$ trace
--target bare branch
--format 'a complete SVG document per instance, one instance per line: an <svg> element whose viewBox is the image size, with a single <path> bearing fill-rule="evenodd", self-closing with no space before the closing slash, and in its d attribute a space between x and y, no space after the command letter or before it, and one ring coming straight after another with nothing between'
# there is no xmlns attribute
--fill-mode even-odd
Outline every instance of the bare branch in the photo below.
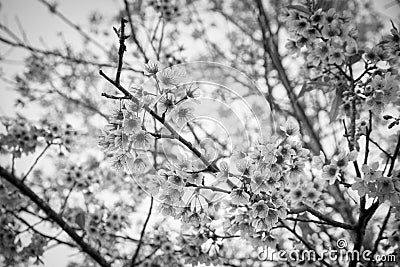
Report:
<svg viewBox="0 0 400 267"><path fill-rule="evenodd" d="M144 109L152 116L158 121L164 125L171 133L174 137L184 145L191 151L212 171L217 172L218 168L214 163L210 163L200 151L190 142L185 139L167 122L147 105L143 105ZM113 85L132 101L137 104L139 104L139 100L134 96L126 89L122 85L118 84L109 77L101 70L98 73Z"/></svg>
<svg viewBox="0 0 400 267"><path fill-rule="evenodd" d="M333 226L338 227L345 229L351 230L355 229L355 226L340 222L336 221L332 219L328 216L323 214L307 205L304 205L304 207L290 210L289 213L294 214L298 214L306 211L317 217L322 220L329 223L329 224Z"/></svg>
<svg viewBox="0 0 400 267"><path fill-rule="evenodd" d="M130 9L129 4L127 0L124 0L125 10L127 14L129 23L130 24L131 32L130 36L131 36L134 42L138 48L144 59L146 63L149 61L149 60L143 48L138 40L136 35L135 30L132 19L132 15Z"/></svg>
<svg viewBox="0 0 400 267"><path fill-rule="evenodd" d="M23 183L25 180L31 172L36 165L40 159L45 153L47 150L52 144L53 143L47 143L47 145L45 147L35 160L33 164L31 166L25 175L23 176L22 181Z"/></svg>
<svg viewBox="0 0 400 267"><path fill-rule="evenodd" d="M140 250L144 236L146 228L150 218L152 212L153 204L153 200L154 202L152 195L151 197L150 207L148 213L148 214L142 229L140 239L133 257L132 258L131 263L131 267L133 267L136 265L135 262Z"/></svg>
<svg viewBox="0 0 400 267"><path fill-rule="evenodd" d="M322 264L328 267L331 265L325 261L316 251L314 247L305 239L301 236L293 229L292 229L282 221L279 222L285 227L283 228L285 228L295 235L307 248L313 251L315 251L316 254L316 258L320 260Z"/></svg>
<svg viewBox="0 0 400 267"><path fill-rule="evenodd" d="M391 208L393 207L389 207L389 209L385 218L383 222L379 233L374 244L374 247L371 253L369 258L373 260L371 260L369 261L367 267L370 267L372 264L374 257L377 252L379 244L382 239L382 237L388 223L391 213Z"/></svg>
<svg viewBox="0 0 400 267"><path fill-rule="evenodd" d="M7 171L7 170L0 166L0 177L6 180L17 188L21 193L27 197L33 202L52 220L58 225L79 245L82 250L86 253L102 267L110 267L111 265L101 256L100 252L94 249L91 245L87 243L66 223L62 217L58 214L41 198L27 186L18 178Z"/></svg>

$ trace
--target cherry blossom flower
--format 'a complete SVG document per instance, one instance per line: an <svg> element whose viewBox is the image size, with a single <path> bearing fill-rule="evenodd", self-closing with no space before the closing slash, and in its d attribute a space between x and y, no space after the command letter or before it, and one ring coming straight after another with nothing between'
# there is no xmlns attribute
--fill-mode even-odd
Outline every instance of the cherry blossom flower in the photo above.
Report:
<svg viewBox="0 0 400 267"><path fill-rule="evenodd" d="M258 171L253 175L252 180L250 185L251 187L251 189L254 194L258 194L262 192L267 192L272 188L267 183L266 175L261 172ZM274 181L274 185L276 182L277 181Z"/></svg>
<svg viewBox="0 0 400 267"><path fill-rule="evenodd" d="M292 119L290 119L286 121L284 125L279 128L289 137L298 136L300 128L299 129L299 124L295 121Z"/></svg>
<svg viewBox="0 0 400 267"><path fill-rule="evenodd" d="M329 58L329 63L332 64L342 65L343 64L345 60L345 56L343 52L339 49L334 49L330 51Z"/></svg>
<svg viewBox="0 0 400 267"><path fill-rule="evenodd" d="M145 154L140 154L131 160L131 170L136 173L142 173L145 171L149 164L147 155Z"/></svg>
<svg viewBox="0 0 400 267"><path fill-rule="evenodd" d="M134 132L140 131L142 123L140 118L136 116L131 116L133 117L127 117L124 119L123 128L124 126L124 131L129 133Z"/></svg>
<svg viewBox="0 0 400 267"><path fill-rule="evenodd" d="M323 167L322 179L323 178L328 180L330 184L333 184L336 180L338 177L338 170L339 170L337 166L332 164L331 164Z"/></svg>
<svg viewBox="0 0 400 267"><path fill-rule="evenodd" d="M255 218L257 217L261 218L265 218L267 216L269 208L265 201L263 199L252 205L252 214Z"/></svg>
<svg viewBox="0 0 400 267"><path fill-rule="evenodd" d="M365 51L365 59L371 62L372 63L377 63L378 61L386 58L386 55L385 55L383 50L378 46L374 46L373 48L366 48Z"/></svg>
<svg viewBox="0 0 400 267"><path fill-rule="evenodd" d="M225 161L221 161L221 163L219 165L219 171L216 176L217 180L220 181L226 181L229 177L229 166L227 162Z"/></svg>
<svg viewBox="0 0 400 267"><path fill-rule="evenodd" d="M376 162L371 165L363 164L362 168L361 169L364 175L364 180L368 181L372 181L377 180L382 177L382 171L378 171L377 169L379 168L379 164L380 163Z"/></svg>
<svg viewBox="0 0 400 267"><path fill-rule="evenodd" d="M336 158L332 160L332 164L336 165L338 168L343 170L344 169L347 167L349 161L353 159L354 158L351 158L350 154L344 153L346 152L341 152ZM354 154L353 152L352 156Z"/></svg>
<svg viewBox="0 0 400 267"><path fill-rule="evenodd" d="M169 182L171 186L179 188L183 187L185 182L184 182L183 178L178 175L172 175L168 177L168 182Z"/></svg>
<svg viewBox="0 0 400 267"><path fill-rule="evenodd" d="M186 123L190 121L194 116L193 113L193 108L185 105L181 105L173 111L172 118L174 121L181 125Z"/></svg>
<svg viewBox="0 0 400 267"><path fill-rule="evenodd" d="M159 71L158 64L157 62L154 62L150 60L146 65L145 63L145 67L144 74L148 76L156 75L158 72Z"/></svg>
<svg viewBox="0 0 400 267"><path fill-rule="evenodd" d="M231 203L235 205L246 204L249 202L249 198L250 198L249 194L247 193L242 189L235 189L231 192L230 197L231 195Z"/></svg>
<svg viewBox="0 0 400 267"><path fill-rule="evenodd" d="M377 180L377 189L378 195L387 196L388 198L390 194L394 192L394 184L392 180L392 178L384 177L382 177Z"/></svg>
<svg viewBox="0 0 400 267"><path fill-rule="evenodd" d="M300 50L297 45L296 41L290 40L285 44L285 47L288 51L289 54L294 54L300 51Z"/></svg>
<svg viewBox="0 0 400 267"><path fill-rule="evenodd" d="M338 36L340 33L340 31L338 27L338 24L329 24L324 26L321 33L322 33L323 38L327 39L331 39Z"/></svg>
<svg viewBox="0 0 400 267"><path fill-rule="evenodd" d="M148 133L142 130L139 130L131 136L131 139L135 148L139 148L143 147L145 148L149 145L150 139L149 139L150 137Z"/></svg>
<svg viewBox="0 0 400 267"><path fill-rule="evenodd" d="M187 182L190 183L197 185L201 185L202 182L204 178L204 175L200 173L192 173L192 174L188 176Z"/></svg>
<svg viewBox="0 0 400 267"><path fill-rule="evenodd" d="M302 18L301 19L294 21L293 25L292 25L294 30L298 33L302 34L303 33L308 29L309 29L309 24L307 20Z"/></svg>
<svg viewBox="0 0 400 267"><path fill-rule="evenodd" d="M158 108L159 112L164 113L173 109L175 105L175 97L174 95L170 93L165 93L160 99L158 103Z"/></svg>
<svg viewBox="0 0 400 267"><path fill-rule="evenodd" d="M336 21L337 23L338 15L335 9L334 8L330 8L325 14L324 19L326 24L331 24L335 22Z"/></svg>
<svg viewBox="0 0 400 267"><path fill-rule="evenodd" d="M321 9L316 10L312 15L311 14L310 20L313 25L317 25L321 24L321 22L325 20L325 13L321 11L323 10Z"/></svg>
<svg viewBox="0 0 400 267"><path fill-rule="evenodd" d="M290 199L294 205L300 203L305 195L303 188L296 188L290 192Z"/></svg>
<svg viewBox="0 0 400 267"><path fill-rule="evenodd" d="M168 87L171 86L178 86L181 81L181 80L184 76L184 72L180 69L176 67L170 67L168 68L167 68L158 73L157 75L162 83L166 86Z"/></svg>

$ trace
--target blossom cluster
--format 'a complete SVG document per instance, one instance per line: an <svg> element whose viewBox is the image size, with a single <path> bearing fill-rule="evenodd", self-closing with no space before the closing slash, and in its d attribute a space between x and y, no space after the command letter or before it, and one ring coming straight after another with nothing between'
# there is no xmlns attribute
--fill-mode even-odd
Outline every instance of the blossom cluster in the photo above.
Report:
<svg viewBox="0 0 400 267"><path fill-rule="evenodd" d="M142 120L139 113L143 109L137 105L129 105L129 106L117 111L110 116L109 123L100 136L99 145L107 152L113 156L114 167L117 169L121 169L129 163L130 167L134 163L140 160L141 153L135 151L134 155L130 152L136 148L137 149L145 148L149 146L152 137L142 128Z"/></svg>
<svg viewBox="0 0 400 267"><path fill-rule="evenodd" d="M389 175L385 175L383 170L379 170L379 162L375 162L371 164L364 164L362 167L363 178L356 178L356 182L352 185L352 189L357 190L360 196L368 195L369 197L376 198L382 203L386 201L390 202L392 206L396 207L400 207L400 171L398 170Z"/></svg>
<svg viewBox="0 0 400 267"><path fill-rule="evenodd" d="M179 7L177 3L174 3L177 1L165 0L150 0L148 4L154 8L156 12L160 13L163 18L167 21L168 21L172 20L175 16L179 15Z"/></svg>
<svg viewBox="0 0 400 267"><path fill-rule="evenodd" d="M21 194L17 192L15 188L5 183L0 182L0 208L2 208L8 210L13 210L18 209L25 204L26 204L26 199L22 198Z"/></svg>
<svg viewBox="0 0 400 267"><path fill-rule="evenodd" d="M34 152L39 142L38 138L44 135L43 130L36 127L25 122L21 121L20 122L7 120L3 122L7 130L7 134L0 134L0 140L1 150L12 151L16 157L20 157L22 153L26 153L26 154Z"/></svg>
<svg viewBox="0 0 400 267"><path fill-rule="evenodd" d="M69 189L74 188L81 192L85 192L101 182L100 178L101 176L101 168L95 168L92 166L87 166L83 167L82 165L74 164L66 164L66 166L62 166L62 172L60 176L60 187Z"/></svg>
<svg viewBox="0 0 400 267"><path fill-rule="evenodd" d="M346 11L340 13L332 8L327 11L309 9L305 6L288 10L283 18L287 23L291 40L285 45L289 52L305 52L307 66L312 69L310 76L311 81L306 87L310 89L328 89L336 91L337 98L336 102L338 107L331 106L331 114L340 107L349 117L354 103L359 110L365 106L365 110L371 110L374 114L381 115L387 105L398 106L400 102L399 77L393 68L380 67L379 62L385 62L392 66L398 61L400 41L398 29L393 24L390 35L385 35L379 43L372 47L362 47L357 38L357 30L351 19L351 14ZM364 62L364 72L358 77L353 77L353 65L360 62Z"/></svg>
<svg viewBox="0 0 400 267"><path fill-rule="evenodd" d="M64 147L68 148L72 145L74 138L78 134L77 131L73 130L71 124L59 125L43 121L37 126L22 119L18 119L2 118L2 123L6 129L6 133L0 133L0 151L10 151L16 158L21 157L23 153L28 154L33 153L39 145L43 143L63 145Z"/></svg>
<svg viewBox="0 0 400 267"><path fill-rule="evenodd" d="M9 226L8 218L4 215L2 214L0 218L1 219L0 238L0 253L4 258L4 262L6 266L12 266L16 263L19 262L20 258L18 251L18 240L15 231L11 228Z"/></svg>
<svg viewBox="0 0 400 267"><path fill-rule="evenodd" d="M232 209L234 215L229 215L225 220L225 229L228 233L233 234L240 230L242 236L252 241L257 246L271 238L269 232L278 222L286 217L289 206L295 202L285 193L293 189L299 187L299 182L305 174L304 170L308 157L309 151L302 147L299 137L299 125L290 119L281 129L283 134L272 136L270 140L261 141L252 149L248 152L237 152L232 159L235 166L231 166L223 160L219 165L219 172L212 173L213 181L209 188L205 178L210 172L193 171L191 164L181 164L177 167L169 167L159 170L157 175L153 177L147 189L162 202L160 208L163 214L171 216L199 230L204 230L209 227L222 205ZM230 189L223 192L229 194L229 201L221 202L209 199L200 189L219 190L211 185L230 185ZM315 189L309 191L309 196L313 196L309 202L317 201L319 195Z"/></svg>
<svg viewBox="0 0 400 267"><path fill-rule="evenodd" d="M344 173L349 163L357 160L358 154L356 150L352 150L354 151L348 153L344 152L339 153L338 155L334 156L330 163L328 163L323 155L317 156L313 158L314 166L322 167L322 179L327 180L329 184L333 184L337 181L342 181Z"/></svg>
<svg viewBox="0 0 400 267"><path fill-rule="evenodd" d="M110 234L114 233L115 234L123 229L126 229L130 224L128 214L131 209L128 207L121 206L116 205L115 209L111 210L104 207L100 207L96 206L91 207L92 212L86 212L78 207L66 208L64 212L64 216L66 220L71 226L79 228L87 233L87 238L91 240L115 240L115 238Z"/></svg>
<svg viewBox="0 0 400 267"><path fill-rule="evenodd" d="M390 72L386 71L381 71L371 77L369 83L367 82L363 88L363 97L365 97L365 102L368 110L371 110L374 114L381 115L385 109L385 108L389 103L397 107L400 103L400 88L399 90L400 83L400 79L398 75L394 75Z"/></svg>
<svg viewBox="0 0 400 267"><path fill-rule="evenodd" d="M296 200L286 196L288 192L296 190L300 187L299 182L305 178L305 163L308 159L309 151L302 146L298 139L299 135L297 123L290 120L282 127L283 135L278 135L274 136L269 140L258 144L253 151L243 155L244 157L238 160L237 167L242 173L239 179L241 183L231 192L231 205L237 207L237 214L229 218L226 222L227 231L232 234L240 230L242 236L250 240L254 245L259 246L263 244L273 244L273 238L269 233L279 220L286 218L289 206L295 204ZM317 200L317 194L313 199Z"/></svg>
<svg viewBox="0 0 400 267"><path fill-rule="evenodd" d="M35 259L35 263L37 264L40 262L40 258L43 254L45 252L45 248L48 242L46 238L33 232L30 238L30 241L27 245L22 243L20 236L20 225L16 223L16 221L12 213L15 210L11 210L9 206L2 204L0 207L0 254L3 258L2 263L6 266L15 266L19 263L27 263L29 259ZM0 192L4 194L4 187L0 187ZM1 200L4 200L4 197L1 197Z"/></svg>
<svg viewBox="0 0 400 267"><path fill-rule="evenodd" d="M141 86L134 86L131 91L135 101L130 100L123 104L111 114L108 124L100 135L99 145L108 153L113 157L114 166L118 169L125 167L128 172L142 172L151 165L147 156L146 151L150 151L154 140L162 137L165 130L161 130L145 115L150 108L164 124L166 122L176 125L184 125L189 119L193 117L193 109L187 102L198 97L197 88L194 83L180 83L184 73L176 67L169 67L159 72L158 64L150 61L145 67L145 74L156 81L156 94L146 90Z"/></svg>
<svg viewBox="0 0 400 267"><path fill-rule="evenodd" d="M287 22L288 29L291 40L286 44L286 48L292 53L297 52L305 46L310 51L306 60L316 67L322 64L327 65L342 65L352 56L357 54L357 45L356 41L357 35L357 30L351 23L351 14L346 11L340 14L333 8L325 12L319 9L312 12L306 8L299 10L292 9L287 11L282 19ZM346 54L342 52L347 51Z"/></svg>

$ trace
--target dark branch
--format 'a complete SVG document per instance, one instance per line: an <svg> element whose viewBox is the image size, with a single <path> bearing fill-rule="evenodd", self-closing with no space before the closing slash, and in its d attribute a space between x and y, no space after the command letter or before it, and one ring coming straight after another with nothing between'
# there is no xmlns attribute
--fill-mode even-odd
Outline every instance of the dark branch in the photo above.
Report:
<svg viewBox="0 0 400 267"><path fill-rule="evenodd" d="M121 23L120 27L119 32L117 32L119 39L119 47L118 56L119 56L118 60L118 64L116 76L115 80L118 85L120 83L120 79L123 62L123 59L124 53L126 50L125 40L126 40L128 36L125 36L125 24L127 21L123 18L121 18Z"/></svg>
<svg viewBox="0 0 400 267"><path fill-rule="evenodd" d="M7 171L7 170L0 166L0 177L6 180L17 188L21 193L27 197L34 203L52 220L58 225L79 245L82 250L86 253L102 267L110 267L110 265L101 255L98 251L94 249L91 245L87 243L66 223L63 218L52 209L49 205L27 186L18 178Z"/></svg>
<svg viewBox="0 0 400 267"><path fill-rule="evenodd" d="M218 167L214 163L210 163L198 149L190 142L185 139L167 122L147 105L144 105L143 108L152 116L158 121L164 125L171 133L175 138L177 140L187 147L191 151L212 171L215 172L219 171ZM99 74L120 91L132 101L138 105L140 101L134 96L126 89L122 85L118 84L109 77L100 69Z"/></svg>
<svg viewBox="0 0 400 267"><path fill-rule="evenodd" d="M310 207L311 206L304 205L304 207L297 209L293 209L288 212L291 214L298 214L306 211L310 213L323 221L327 222L328 223L332 226L339 227L345 229L351 230L355 229L355 226L348 224L336 221L330 218L329 216L325 215L318 211Z"/></svg>
<svg viewBox="0 0 400 267"><path fill-rule="evenodd" d="M131 32L130 36L131 36L134 42L138 48L140 52L145 60L146 64L149 60L143 48L138 40L136 35L135 30L132 19L132 15L130 10L128 1L126 0L124 0L125 10L127 14L129 23L130 24Z"/></svg>
<svg viewBox="0 0 400 267"><path fill-rule="evenodd" d="M383 222L379 233L376 239L373 250L372 251L369 258L371 259L368 263L367 267L370 267L373 261L374 257L377 252L380 241L382 240L383 234L385 230L389 220L391 213L391 208L390 206L387 214Z"/></svg>
<svg viewBox="0 0 400 267"><path fill-rule="evenodd" d="M141 233L140 239L133 257L132 258L131 263L131 267L133 267L135 266L135 262L139 253L143 240L146 228L150 218L152 211L153 205L153 201L154 203L153 197L151 197L151 201L150 206L147 217L143 226Z"/></svg>

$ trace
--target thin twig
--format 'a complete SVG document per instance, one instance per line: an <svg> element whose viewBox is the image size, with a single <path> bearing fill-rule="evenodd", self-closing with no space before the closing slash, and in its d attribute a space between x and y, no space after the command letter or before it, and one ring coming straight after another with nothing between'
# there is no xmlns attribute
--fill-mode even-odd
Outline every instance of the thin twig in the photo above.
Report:
<svg viewBox="0 0 400 267"><path fill-rule="evenodd" d="M202 153L190 142L185 139L167 122L147 105L143 105L143 108L152 116L158 121L164 125L171 133L175 138L177 140L187 147L191 151L211 170L215 172L219 170L217 166L213 163L210 163ZM116 83L101 70L98 73L113 85L132 101L137 104L141 102L121 85Z"/></svg>
<svg viewBox="0 0 400 267"><path fill-rule="evenodd" d="M133 267L135 266L135 262L139 253L142 243L146 229L148 223L152 212L153 207L153 203L154 201L152 195L151 198L150 207L148 212L147 217L143 226L140 237L139 242L137 246L136 250L133 257L132 258L131 263L131 267Z"/></svg>
<svg viewBox="0 0 400 267"><path fill-rule="evenodd" d="M50 3L45 0L37 0L49 8L50 12L56 15L68 25L75 29L80 34L87 40L91 42L99 48L106 53L108 53L108 51L101 43L84 31L83 31L81 27L73 22L61 12L58 10L56 4L54 4Z"/></svg>
<svg viewBox="0 0 400 267"><path fill-rule="evenodd" d="M13 214L14 216L15 217L23 223L30 229L36 233L46 238L46 239L53 240L59 243L60 244L66 245L72 247L72 248L76 248L76 245L70 242L65 241L61 240L56 237L45 234L34 228L34 225L30 225L27 221L16 214Z"/></svg>
<svg viewBox="0 0 400 267"><path fill-rule="evenodd" d="M120 100L124 99L128 99L130 98L124 95L125 96L116 96L108 94L103 92L101 95L101 96L111 99Z"/></svg>
<svg viewBox="0 0 400 267"><path fill-rule="evenodd" d="M127 14L131 30L131 34L130 35L136 45L137 46L145 61L147 63L149 60L142 46L137 38L135 31L135 30L132 19L132 15L130 9L129 4L127 0L124 0L125 10Z"/></svg>
<svg viewBox="0 0 400 267"><path fill-rule="evenodd" d="M364 159L364 164L367 164L368 162L368 158L370 150L369 149L370 135L372 131L372 113L373 112L369 111L369 123L366 134L365 152Z"/></svg>
<svg viewBox="0 0 400 267"><path fill-rule="evenodd" d="M388 172L388 173L389 178L392 174L393 169L395 165L396 160L400 150L400 135L399 133L398 141L396 146L395 151L391 158L391 162Z"/></svg>
<svg viewBox="0 0 400 267"><path fill-rule="evenodd" d="M263 47L265 51L267 51L270 58L274 67L278 73L280 79L286 91L291 103L294 108L296 112L296 118L299 122L302 121L305 125L310 136L315 142L315 146L312 147L313 151L317 154L321 151L327 156L321 144L320 139L316 132L314 131L313 126L306 114L303 107L300 102L295 99L296 96L294 94L293 89L286 72L282 64L279 52L275 43L269 23L268 17L265 11L264 6L262 0L255 0L259 12L258 16L258 20L262 33L263 42Z"/></svg>
<svg viewBox="0 0 400 267"><path fill-rule="evenodd" d="M60 216L62 216L64 212L68 202L68 200L76 184L76 183L75 181L69 190L67 195L60 209Z"/></svg>
<svg viewBox="0 0 400 267"><path fill-rule="evenodd" d="M82 58L78 58L67 55L65 55L55 50L54 51L50 50L44 50L19 42L14 42L8 39L6 39L0 36L0 42L2 42L12 47L16 47L20 48L36 53L49 56L54 56L77 64L90 65L100 67L105 67L114 68L117 66L116 65L108 63L104 63L96 62L88 60ZM143 71L141 70L135 69L131 67L125 67L122 69L126 70L131 71L138 73L143 73Z"/></svg>
<svg viewBox="0 0 400 267"><path fill-rule="evenodd" d="M280 219L280 223L281 223L283 227L287 229L297 237L307 248L315 252L316 254L316 258L321 261L322 264L328 267L330 267L330 264L325 261L316 251L308 241L301 236L294 230L292 229L281 220Z"/></svg>
<svg viewBox="0 0 400 267"><path fill-rule="evenodd" d="M22 182L24 182L33 169L36 165L40 159L45 153L47 150L52 144L53 143L47 143L47 144L40 154L39 155L35 160L33 164L32 164L27 172L23 177L21 181Z"/></svg>
<svg viewBox="0 0 400 267"><path fill-rule="evenodd" d="M127 21L123 18L121 18L120 27L119 31L117 32L119 39L119 46L118 57L119 55L118 61L118 65L115 80L118 85L120 83L120 79L123 62L123 59L124 53L126 50L125 39L126 41L127 37L125 34L125 24Z"/></svg>
<svg viewBox="0 0 400 267"><path fill-rule="evenodd" d="M377 252L379 244L382 239L382 237L388 223L391 213L391 208L393 207L389 207L389 209L385 218L383 222L379 233L375 241L373 250L372 251L369 257L371 259L368 263L367 267L370 267L373 261L374 257Z"/></svg>
<svg viewBox="0 0 400 267"><path fill-rule="evenodd" d="M332 219L329 216L325 215L318 211L307 205L304 205L304 207L296 209L293 209L288 212L291 214L296 214L301 213L306 211L317 217L322 220L329 223L329 224L333 226L351 230L355 229L355 226L349 224L336 221Z"/></svg>

